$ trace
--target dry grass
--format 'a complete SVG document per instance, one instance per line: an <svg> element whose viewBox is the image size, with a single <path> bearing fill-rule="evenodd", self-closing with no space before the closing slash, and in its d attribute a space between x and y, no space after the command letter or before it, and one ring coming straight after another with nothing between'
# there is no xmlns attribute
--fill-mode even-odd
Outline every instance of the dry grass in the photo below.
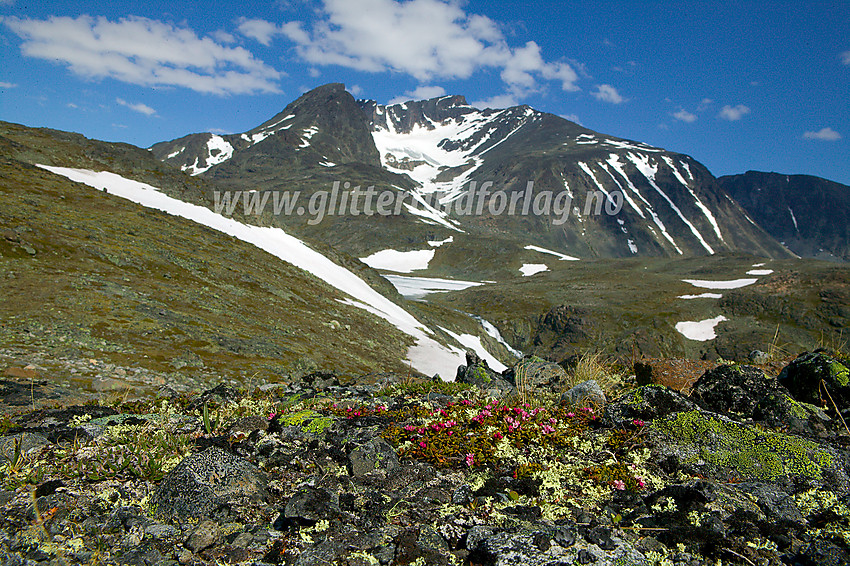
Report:
<svg viewBox="0 0 850 566"><path fill-rule="evenodd" d="M588 352L581 356L574 370L569 374L569 378L565 386L565 391L580 383L590 380L595 380L608 398L613 397L625 385L623 377L619 372L615 370L610 362L597 352L592 353Z"/></svg>

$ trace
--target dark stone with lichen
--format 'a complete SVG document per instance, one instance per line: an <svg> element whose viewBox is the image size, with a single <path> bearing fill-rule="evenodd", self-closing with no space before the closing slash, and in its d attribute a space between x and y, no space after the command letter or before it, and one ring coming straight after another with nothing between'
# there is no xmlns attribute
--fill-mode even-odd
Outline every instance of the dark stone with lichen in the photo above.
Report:
<svg viewBox="0 0 850 566"><path fill-rule="evenodd" d="M212 447L204 451L188 456L163 479L152 497L151 505L156 516L168 520L200 519L205 518L222 519L229 516L235 505L263 502L268 499L267 480L264 474L254 465L217 447Z"/></svg>
<svg viewBox="0 0 850 566"><path fill-rule="evenodd" d="M797 400L813 404L820 404L822 399L832 409L833 401L837 406L839 411L850 408L850 369L848 365L822 352L803 353L783 369L778 378L779 383L785 386Z"/></svg>

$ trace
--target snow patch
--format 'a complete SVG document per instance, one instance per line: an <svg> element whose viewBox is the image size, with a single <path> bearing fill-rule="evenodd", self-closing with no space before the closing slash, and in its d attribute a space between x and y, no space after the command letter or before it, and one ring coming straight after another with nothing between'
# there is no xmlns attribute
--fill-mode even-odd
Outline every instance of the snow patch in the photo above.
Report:
<svg viewBox="0 0 850 566"><path fill-rule="evenodd" d="M579 258L574 257L563 254L555 251L532 245L528 245L523 248L529 250L536 251L542 253L553 255L557 257L562 261L579 261Z"/></svg>
<svg viewBox="0 0 850 566"><path fill-rule="evenodd" d="M212 134L205 147L206 152L205 161L206 165L202 167L198 165L200 159L196 159L193 165L180 167L183 170L194 176L206 171L215 165L222 163L228 160L232 157L234 150L233 146L222 137L214 134Z"/></svg>
<svg viewBox="0 0 850 566"><path fill-rule="evenodd" d="M689 300L694 299L709 298L714 299L718 299L722 298L722 294L716 293L701 293L703 294L691 295L685 295L679 296L676 298Z"/></svg>
<svg viewBox="0 0 850 566"><path fill-rule="evenodd" d="M457 334L441 326L440 329L453 338L459 343L465 347L475 352L480 358L484 360L491 369L499 373L508 368L491 354L484 347L479 336L475 336L468 334Z"/></svg>
<svg viewBox="0 0 850 566"><path fill-rule="evenodd" d="M683 279L682 281L690 284L696 287L711 289L727 290L741 288L756 283L758 279L752 278L743 278L741 279L721 281L699 280Z"/></svg>
<svg viewBox="0 0 850 566"><path fill-rule="evenodd" d="M416 277L387 274L384 277L389 280L400 294L407 299L420 299L431 293L443 292L467 289L474 286L482 285L482 283L476 282L435 278Z"/></svg>
<svg viewBox="0 0 850 566"><path fill-rule="evenodd" d="M366 257L359 259L374 269L393 271L400 273L409 273L416 270L422 270L427 269L429 263L435 254L435 250L427 250L399 251L391 249L386 249L374 253Z"/></svg>
<svg viewBox="0 0 850 566"><path fill-rule="evenodd" d="M700 321L688 321L680 322L675 325L676 330L688 339L696 341L707 341L716 338L715 327L721 322L729 320L721 314L713 319L708 319Z"/></svg>
<svg viewBox="0 0 850 566"><path fill-rule="evenodd" d="M746 272L747 275L762 276L770 275L770 274L774 273L774 270L768 269L754 269Z"/></svg>
<svg viewBox="0 0 850 566"><path fill-rule="evenodd" d="M523 356L522 352L511 347L504 339L497 328L493 324L479 316L475 315L470 315L474 318L479 321L487 334L494 338L510 352L519 358Z"/></svg>
<svg viewBox="0 0 850 566"><path fill-rule="evenodd" d="M531 276L538 273L548 271L548 266L544 264L523 264L519 270L523 276Z"/></svg>
<svg viewBox="0 0 850 566"><path fill-rule="evenodd" d="M454 242L453 241L453 236L450 236L444 240L438 241L428 241L428 244L433 247L440 247L445 244Z"/></svg>

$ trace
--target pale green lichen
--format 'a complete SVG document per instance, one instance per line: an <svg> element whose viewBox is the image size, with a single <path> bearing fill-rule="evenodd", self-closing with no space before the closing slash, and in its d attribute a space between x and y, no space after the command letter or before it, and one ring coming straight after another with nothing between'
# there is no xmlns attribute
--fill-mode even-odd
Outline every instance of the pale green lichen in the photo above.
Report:
<svg viewBox="0 0 850 566"><path fill-rule="evenodd" d="M284 426L298 426L305 432L316 434L320 434L333 424L333 418L329 417L325 417L314 411L310 410L303 410L294 413L286 414L279 416L279 422Z"/></svg>
<svg viewBox="0 0 850 566"><path fill-rule="evenodd" d="M820 479L825 468L832 466L833 458L829 452L816 443L794 436L763 431L742 424L705 415L698 410L678 413L671 418L654 422L651 426L690 449L690 457L685 460L693 464L701 460L717 467L734 470L740 479L774 480L782 476L789 475Z"/></svg>

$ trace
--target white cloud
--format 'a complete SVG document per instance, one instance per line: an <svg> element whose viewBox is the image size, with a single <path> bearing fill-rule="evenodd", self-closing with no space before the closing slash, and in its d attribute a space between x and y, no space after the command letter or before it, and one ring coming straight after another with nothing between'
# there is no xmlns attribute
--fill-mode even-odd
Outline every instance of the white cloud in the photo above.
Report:
<svg viewBox="0 0 850 566"><path fill-rule="evenodd" d="M691 123L695 122L697 119L696 115L682 108L681 108L676 112L671 115L676 119L684 122Z"/></svg>
<svg viewBox="0 0 850 566"><path fill-rule="evenodd" d="M15 88L19 85L14 83L4 82L0 81L0 88L8 89Z"/></svg>
<svg viewBox="0 0 850 566"><path fill-rule="evenodd" d="M130 103L120 98L116 98L116 102L120 105L124 106L134 111L150 116L156 115L156 110L142 103Z"/></svg>
<svg viewBox="0 0 850 566"><path fill-rule="evenodd" d="M363 91L363 90L360 86L355 84L356 85L352 85L347 89L352 95L356 96L360 95Z"/></svg>
<svg viewBox="0 0 850 566"><path fill-rule="evenodd" d="M583 125L578 115L574 114L561 114L560 116L565 119L580 125Z"/></svg>
<svg viewBox="0 0 850 566"><path fill-rule="evenodd" d="M735 105L737 106L724 105L717 116L728 121L736 121L741 119L745 115L751 112L750 108L742 104Z"/></svg>
<svg viewBox="0 0 850 566"><path fill-rule="evenodd" d="M485 99L473 101L470 106L481 109L489 108L498 109L506 108L519 105L519 101L515 95L510 93L507 93L498 95Z"/></svg>
<svg viewBox="0 0 850 566"><path fill-rule="evenodd" d="M844 65L850 65L850 50L849 50L840 54L841 60Z"/></svg>
<svg viewBox="0 0 850 566"><path fill-rule="evenodd" d="M843 137L837 132L829 127L825 127L818 131L807 131L802 135L806 139L810 139L826 141L836 141L841 139Z"/></svg>
<svg viewBox="0 0 850 566"><path fill-rule="evenodd" d="M303 60L315 65L336 65L362 71L403 73L425 83L436 78L464 79L481 70L497 70L511 92L518 96L538 89L540 81L557 81L565 92L577 90L578 75L569 63L545 61L538 45L531 40L521 47L510 47L497 22L483 15L466 13L456 0L362 0L355 2L348 0L324 0L319 19L309 25L295 21L278 24L247 19L240 26L240 31L264 44L277 35L283 35L296 44L297 53Z"/></svg>
<svg viewBox="0 0 850 566"><path fill-rule="evenodd" d="M51 17L45 20L12 17L1 20L6 26L23 39L21 51L26 56L57 62L66 65L76 75L89 79L110 78L128 83L153 87L185 87L199 92L223 95L262 92L280 92L276 82L282 74L263 63L242 47L227 47L208 37L199 38L193 30L154 20L131 16L114 22L102 17L94 18L84 15L76 18L64 17Z"/></svg>
<svg viewBox="0 0 850 566"><path fill-rule="evenodd" d="M613 86L606 84L600 84L602 85L597 85L596 90L591 93L594 97L602 101L614 104L619 104L626 101Z"/></svg>
<svg viewBox="0 0 850 566"><path fill-rule="evenodd" d="M395 104L411 100L425 100L442 96L446 94L445 88L438 86L419 85L415 90L405 92L403 96L398 96L390 100L389 104Z"/></svg>
<svg viewBox="0 0 850 566"><path fill-rule="evenodd" d="M274 24L265 20L255 19L250 19L242 18L237 29L243 35L255 40L264 45L269 47L274 36L282 34L282 31Z"/></svg>

